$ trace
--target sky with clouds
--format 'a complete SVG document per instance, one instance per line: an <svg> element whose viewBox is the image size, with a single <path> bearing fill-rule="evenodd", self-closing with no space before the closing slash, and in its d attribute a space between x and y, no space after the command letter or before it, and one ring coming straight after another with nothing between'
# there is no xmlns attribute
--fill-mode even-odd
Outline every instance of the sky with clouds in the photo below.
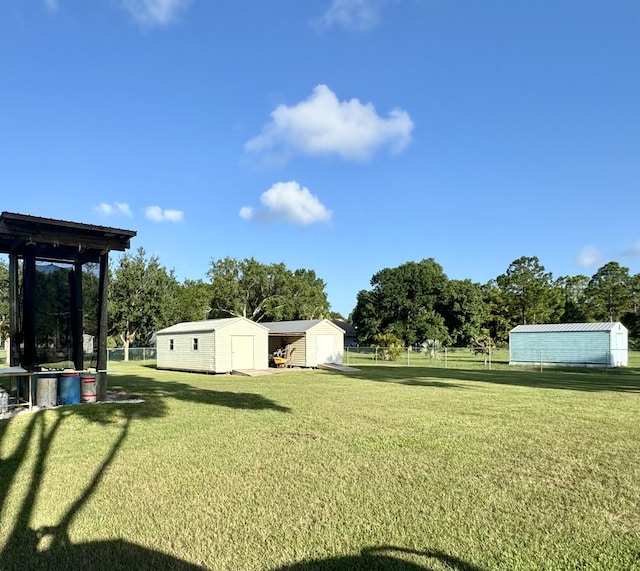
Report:
<svg viewBox="0 0 640 571"><path fill-rule="evenodd" d="M555 277L593 273L611 260L640 273L640 65L640 3L617 0L550 2L398 0L294 0L217 2L198 0L7 0L0 4L0 184L3 190L2 210L136 230L131 246L155 255L181 279L205 279L211 260L227 256L314 270L324 281L332 308L347 316L377 270L433 257L450 277L484 283L504 272L520 256L535 256Z"/></svg>

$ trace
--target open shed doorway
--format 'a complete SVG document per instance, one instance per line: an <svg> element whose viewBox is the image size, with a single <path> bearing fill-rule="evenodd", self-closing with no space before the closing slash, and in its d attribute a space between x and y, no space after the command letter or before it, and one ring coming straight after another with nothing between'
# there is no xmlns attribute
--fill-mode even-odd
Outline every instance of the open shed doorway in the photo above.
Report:
<svg viewBox="0 0 640 571"><path fill-rule="evenodd" d="M293 366L297 351L301 355L305 354L303 349L306 338L303 335L291 336L269 334L269 353L271 366ZM300 352L302 348L302 353Z"/></svg>

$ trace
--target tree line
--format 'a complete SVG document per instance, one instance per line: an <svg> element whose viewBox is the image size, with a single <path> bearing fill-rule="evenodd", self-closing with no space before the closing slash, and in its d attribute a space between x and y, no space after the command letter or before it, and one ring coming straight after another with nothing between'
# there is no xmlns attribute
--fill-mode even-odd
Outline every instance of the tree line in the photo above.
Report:
<svg viewBox="0 0 640 571"><path fill-rule="evenodd" d="M508 332L518 324L609 321L621 321L629 330L630 345L634 348L640 341L640 274L630 275L629 269L614 262L607 263L591 276L580 275L555 278L541 264L537 257L521 257L510 264L505 272L484 284L448 278L440 265L431 258L379 270L370 280L371 289L358 291L355 307L349 318L358 331L358 342L362 345L408 346L438 343L447 346L481 346L508 341ZM156 255L148 256L142 247L135 252L123 254L110 269L108 315L110 342L112 346L148 345L156 331L178 322L241 316L258 322L343 317L331 310L325 290L326 283L310 269L289 270L283 263L263 264L252 258L240 260L230 258L212 259L205 279L179 281L172 270L167 270ZM83 276L84 331L92 335L97 331L97 307L98 275L95 267L86 264ZM8 271L6 262L0 260L0 333L6 337L9 328ZM55 307L58 316L65 313L59 286L45 287L44 280L60 282L55 273L46 273L39 279L43 280L42 294L52 298L44 306Z"/></svg>
<svg viewBox="0 0 640 571"><path fill-rule="evenodd" d="M512 328L520 324L597 322L602 321L621 321L629 330L630 345L635 347L640 337L640 274L630 275L629 269L614 262L605 263L592 277L584 275L555 277L546 270L537 257L521 257L511 263L504 273L484 284L475 283L470 280L449 280L440 265L432 259L406 263L395 268L385 268L371 278L371 289L360 291L351 318L353 325L357 327L360 343L379 344L382 335L389 341L398 340L408 346L436 341L447 346L486 346L493 343L505 343Z"/></svg>

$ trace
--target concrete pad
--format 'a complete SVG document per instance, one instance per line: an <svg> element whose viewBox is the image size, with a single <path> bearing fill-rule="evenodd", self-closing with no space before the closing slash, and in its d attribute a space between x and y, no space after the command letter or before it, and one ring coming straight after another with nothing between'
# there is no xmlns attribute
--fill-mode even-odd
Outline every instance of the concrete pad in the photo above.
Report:
<svg viewBox="0 0 640 571"><path fill-rule="evenodd" d="M232 374L236 375L253 377L271 375L277 371L267 370L243 369L245 370L232 370Z"/></svg>
<svg viewBox="0 0 640 571"><path fill-rule="evenodd" d="M333 370L337 370L347 372L356 372L361 370L359 369L345 365L339 364L328 363L326 364L318 364L318 368L322 369Z"/></svg>

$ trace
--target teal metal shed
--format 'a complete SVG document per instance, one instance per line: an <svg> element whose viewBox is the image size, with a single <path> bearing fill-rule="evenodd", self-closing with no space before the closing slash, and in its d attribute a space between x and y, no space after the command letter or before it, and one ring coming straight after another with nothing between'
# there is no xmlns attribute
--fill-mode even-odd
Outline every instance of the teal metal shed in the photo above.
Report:
<svg viewBox="0 0 640 571"><path fill-rule="evenodd" d="M519 325L509 332L509 363L513 365L529 365L533 364L612 367L628 366L628 330L619 322L607 322L603 323L582 323Z"/></svg>

